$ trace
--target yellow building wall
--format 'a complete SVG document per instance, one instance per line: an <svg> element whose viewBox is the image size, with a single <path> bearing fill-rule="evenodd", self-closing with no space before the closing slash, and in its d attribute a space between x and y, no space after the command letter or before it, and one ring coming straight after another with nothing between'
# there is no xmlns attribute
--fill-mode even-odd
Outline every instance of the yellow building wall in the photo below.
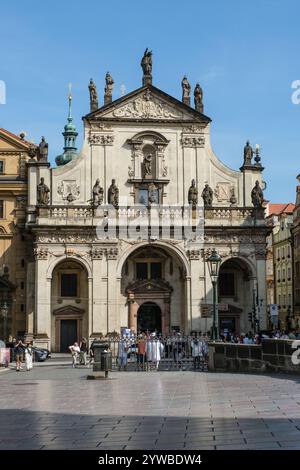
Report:
<svg viewBox="0 0 300 470"><path fill-rule="evenodd" d="M27 174L26 163L29 159L28 151L30 144L7 131L0 129L0 161L4 161L4 166L3 171L0 175L0 198L3 202L3 218L0 218L0 277L9 281L15 287L12 291L10 310L11 320L6 328L6 335L19 336L26 331L26 270L29 239L25 232L25 221L27 197ZM0 328L0 340L4 334L3 324ZM20 161L22 161L23 168L21 169Z"/></svg>

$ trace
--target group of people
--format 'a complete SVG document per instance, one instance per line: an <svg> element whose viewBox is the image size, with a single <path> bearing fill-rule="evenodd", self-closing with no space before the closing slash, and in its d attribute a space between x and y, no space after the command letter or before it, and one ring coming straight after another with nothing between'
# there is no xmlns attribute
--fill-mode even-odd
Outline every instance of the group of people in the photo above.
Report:
<svg viewBox="0 0 300 470"><path fill-rule="evenodd" d="M23 369L22 364L25 359L25 367L26 371L31 371L33 368L33 350L32 343L28 342L24 344L22 340L18 340L15 344L13 350L16 363L16 371L18 372Z"/></svg>
<svg viewBox="0 0 300 470"><path fill-rule="evenodd" d="M136 337L128 337L125 335L119 338L118 342L117 357L116 355L119 371L127 369L128 360L132 354L136 354L136 358L137 370L158 370L160 361L164 351L164 346L159 337L158 338L154 332L151 335L141 334Z"/></svg>
<svg viewBox="0 0 300 470"><path fill-rule="evenodd" d="M226 331L222 331L220 335L220 339L224 342L234 343L239 344L261 344L261 335L257 334L254 334L254 333L250 331L247 333L243 333L237 334L236 332Z"/></svg>
<svg viewBox="0 0 300 470"><path fill-rule="evenodd" d="M290 339L294 340L295 339L300 340L300 332L298 329L284 330L277 329L277 330L272 331L270 335L268 336L269 338L282 339ZM265 335L263 335L263 337L268 337Z"/></svg>
<svg viewBox="0 0 300 470"><path fill-rule="evenodd" d="M178 369L182 369L185 359L192 359L194 369L203 369L203 364L207 363L208 357L207 335L198 334L194 334L190 336L184 336L177 332L170 336L164 337L155 332L150 333L148 332L135 335L122 334L108 340L117 367L119 371L126 371L129 363L133 359L136 365L136 371L158 371L161 360L165 360L168 364L173 366ZM69 347L72 357L72 367L75 368L78 364L90 366L94 359L94 348L99 339L95 338L89 349L87 340L83 337L80 343L76 342ZM89 360L86 358L89 352Z"/></svg>
<svg viewBox="0 0 300 470"><path fill-rule="evenodd" d="M254 333L250 331L247 333L242 333L238 334L234 332L228 330L222 331L220 335L220 339L224 342L236 343L241 344L261 344L262 339L290 339L294 340L295 339L300 340L300 331L295 329L296 330L283 330L277 329L272 331L265 331L258 333L254 334Z"/></svg>
<svg viewBox="0 0 300 470"><path fill-rule="evenodd" d="M154 333L148 334L142 333L138 335L130 337L122 336L118 341L117 359L119 370L127 370L128 361L133 353L136 358L136 369L145 371L154 370L158 370L160 362L163 359L173 363L176 368L182 369L184 359L193 358L194 369L202 367L203 363L207 361L208 354L207 339L202 336L193 335L195 336L184 337L179 333L175 333L171 336L163 337Z"/></svg>
<svg viewBox="0 0 300 470"><path fill-rule="evenodd" d="M79 365L87 365L87 355L89 351L88 344L86 338L82 338L82 339L78 345L78 342L74 342L74 344L70 346L69 347L72 357L72 367L75 369L78 363L78 357L79 359ZM89 365L91 361L93 356L93 351L91 346L90 354L90 358Z"/></svg>

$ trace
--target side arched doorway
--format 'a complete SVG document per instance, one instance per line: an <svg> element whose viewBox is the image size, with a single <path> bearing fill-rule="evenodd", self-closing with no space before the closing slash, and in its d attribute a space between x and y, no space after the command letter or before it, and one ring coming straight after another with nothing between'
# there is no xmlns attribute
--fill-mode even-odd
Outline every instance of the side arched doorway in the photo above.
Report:
<svg viewBox="0 0 300 470"><path fill-rule="evenodd" d="M52 312L51 319L51 350L57 352L69 352L69 346L76 341L79 342L82 337L88 337L89 333L88 314L88 273L84 266L76 260L70 259L66 259L56 265L52 273L51 292L51 308Z"/></svg>
<svg viewBox="0 0 300 470"><path fill-rule="evenodd" d="M235 257L224 261L220 268L218 285L219 303L219 325L220 331L228 330L234 332L240 333L242 331L253 331L253 327L248 320L248 313L253 311L255 307L255 300L256 292L253 273L249 264L243 258Z"/></svg>
<svg viewBox="0 0 300 470"><path fill-rule="evenodd" d="M162 316L160 307L156 304L152 302L144 302L139 308L137 314L137 332L162 332Z"/></svg>

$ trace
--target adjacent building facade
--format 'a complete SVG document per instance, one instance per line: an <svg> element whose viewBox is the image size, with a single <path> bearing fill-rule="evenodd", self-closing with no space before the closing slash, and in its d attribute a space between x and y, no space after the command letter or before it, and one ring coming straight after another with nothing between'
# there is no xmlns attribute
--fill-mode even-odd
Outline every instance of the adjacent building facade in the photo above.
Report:
<svg viewBox="0 0 300 470"><path fill-rule="evenodd" d="M251 329L247 314L254 310L262 328L266 325L265 257L267 228L262 205L262 169L258 148L254 152L248 142L244 148L243 163L239 171L231 170L216 157L210 143L211 119L204 114L201 88L197 84L194 94L195 108L190 105L190 86L185 78L182 83L182 102L152 85L152 68L146 55L142 59L143 81L140 88L116 100L112 98L113 79L107 74L103 107L99 106L96 87L92 79L89 86L91 106L90 112L83 118L84 141L81 151L77 154L76 143L77 132L72 119L70 96L68 121L64 130L64 152L56 158L57 167L52 169L48 162L46 146L41 142L39 157L28 161L28 203L26 228L32 239L34 256L27 261L27 335L33 337L35 342L56 351L63 351L75 340L83 336L90 338L127 327L135 331L156 330L168 335L174 329L188 334L191 330L206 331L211 327L212 284L207 267L207 258L214 247L222 258L219 280L219 327L238 331Z"/></svg>
<svg viewBox="0 0 300 470"><path fill-rule="evenodd" d="M25 231L27 196L27 162L30 158L31 150L35 147L24 139L25 135L17 136L6 130L1 128L0 133L0 251L1 265L0 280L0 338L8 339L9 334L16 336L23 336L27 329L27 314L26 309L27 287L27 256L31 249L30 240Z"/></svg>
<svg viewBox="0 0 300 470"><path fill-rule="evenodd" d="M293 247L291 231L293 222L293 216L295 205L291 203L286 204L268 204L267 209L267 221L272 229L272 231L268 237L267 250L267 285L269 313L270 313L270 305L277 305L278 317L279 322L277 326L288 329L298 327L298 317L294 315L293 304Z"/></svg>
<svg viewBox="0 0 300 470"><path fill-rule="evenodd" d="M294 314L296 318L300 321L300 187L299 184L296 188L296 202L294 211L293 216L292 241L293 245L293 275L294 297ZM297 179L300 181L300 174Z"/></svg>

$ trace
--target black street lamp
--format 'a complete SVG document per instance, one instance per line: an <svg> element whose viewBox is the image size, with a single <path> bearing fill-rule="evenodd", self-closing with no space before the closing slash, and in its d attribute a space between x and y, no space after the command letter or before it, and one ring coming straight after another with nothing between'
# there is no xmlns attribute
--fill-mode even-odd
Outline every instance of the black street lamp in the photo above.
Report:
<svg viewBox="0 0 300 470"><path fill-rule="evenodd" d="M213 316L212 339L217 341L219 338L219 334L217 308L217 285L219 274L220 267L221 263L221 258L214 248L211 254L207 259L209 272L211 278L213 289Z"/></svg>
<svg viewBox="0 0 300 470"><path fill-rule="evenodd" d="M8 305L6 301L4 301L0 306L0 313L3 319L3 335L5 340L7 340L7 329L8 311Z"/></svg>

